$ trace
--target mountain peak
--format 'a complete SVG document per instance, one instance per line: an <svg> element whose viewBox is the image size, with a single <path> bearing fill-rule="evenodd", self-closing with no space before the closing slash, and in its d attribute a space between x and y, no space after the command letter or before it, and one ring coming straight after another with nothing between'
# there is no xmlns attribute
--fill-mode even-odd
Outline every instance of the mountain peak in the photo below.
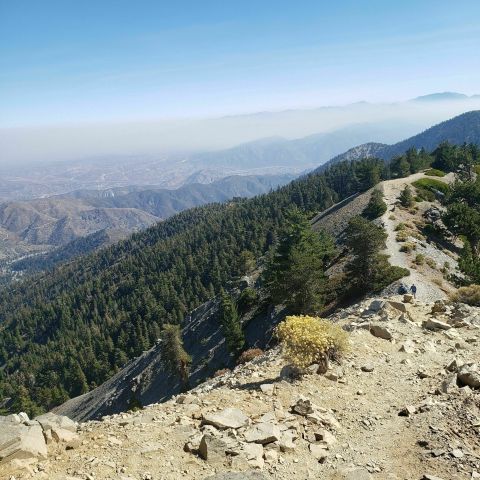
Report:
<svg viewBox="0 0 480 480"><path fill-rule="evenodd" d="M441 101L462 100L470 97L464 94L456 92L440 92L438 93L434 93L421 96L414 98L412 101L418 102Z"/></svg>

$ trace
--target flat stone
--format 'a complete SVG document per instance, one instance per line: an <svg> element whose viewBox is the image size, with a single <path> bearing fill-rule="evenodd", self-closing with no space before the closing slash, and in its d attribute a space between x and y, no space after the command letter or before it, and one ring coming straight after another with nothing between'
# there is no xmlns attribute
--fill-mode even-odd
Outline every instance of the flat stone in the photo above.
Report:
<svg viewBox="0 0 480 480"><path fill-rule="evenodd" d="M268 444L280 440L281 436L281 432L278 426L274 425L270 423L258 423L248 429L245 433L245 438L247 442L251 442L263 444Z"/></svg>
<svg viewBox="0 0 480 480"><path fill-rule="evenodd" d="M384 307L386 303L384 300L376 299L371 302L367 310L373 312L377 312L384 308Z"/></svg>
<svg viewBox="0 0 480 480"><path fill-rule="evenodd" d="M404 416L408 417L414 415L416 412L416 407L412 406L407 406L400 410L400 411L398 415L400 416Z"/></svg>
<svg viewBox="0 0 480 480"><path fill-rule="evenodd" d="M291 408L292 412L300 415L305 416L314 412L314 410L311 401L308 399L301 397L293 404Z"/></svg>
<svg viewBox="0 0 480 480"><path fill-rule="evenodd" d="M72 432L77 432L78 424L66 416L58 415L50 412L45 414L38 416L34 419L41 425L44 430L53 429L61 429L66 430Z"/></svg>
<svg viewBox="0 0 480 480"><path fill-rule="evenodd" d="M386 328L380 325L376 324L372 324L371 326L370 324L370 332L373 336L387 340L391 340L393 337L391 332Z"/></svg>
<svg viewBox="0 0 480 480"><path fill-rule="evenodd" d="M279 444L281 452L289 452L294 450L295 449L295 445L293 441L294 439L294 435L291 430L287 430L283 432L282 432Z"/></svg>
<svg viewBox="0 0 480 480"><path fill-rule="evenodd" d="M403 302L406 303L412 303L414 298L415 297L411 294L404 294L403 298Z"/></svg>
<svg viewBox="0 0 480 480"><path fill-rule="evenodd" d="M237 429L245 426L249 423L249 419L241 410L234 408L228 408L216 413L211 413L203 416L203 424L211 425L219 429L225 429L230 428Z"/></svg>
<svg viewBox="0 0 480 480"><path fill-rule="evenodd" d="M362 366L361 369L364 372L373 372L374 370L374 365L370 363L369 363Z"/></svg>
<svg viewBox="0 0 480 480"><path fill-rule="evenodd" d="M322 463L325 461L329 454L328 450L322 445L318 444L309 444L309 450L311 453L318 461Z"/></svg>
<svg viewBox="0 0 480 480"><path fill-rule="evenodd" d="M451 452L452 456L456 458L463 458L464 456L464 452L460 449L453 449Z"/></svg>
<svg viewBox="0 0 480 480"><path fill-rule="evenodd" d="M443 313L447 311L447 308L444 301L442 300L436 300L433 306L432 307L431 312L432 314L439 313Z"/></svg>
<svg viewBox="0 0 480 480"><path fill-rule="evenodd" d="M422 480L443 480L445 479L432 475L428 474L424 474L422 478Z"/></svg>
<svg viewBox="0 0 480 480"><path fill-rule="evenodd" d="M408 311L407 307L405 304L405 303L389 300L388 302L390 306L403 313L407 313Z"/></svg>
<svg viewBox="0 0 480 480"><path fill-rule="evenodd" d="M252 443L248 443L243 446L243 451L249 465L259 469L263 468L264 464L264 450L262 444Z"/></svg>
<svg viewBox="0 0 480 480"><path fill-rule="evenodd" d="M452 390L456 390L457 388L457 376L458 375L454 374L448 376L442 381L441 388L442 393L447 393L445 394L451 393Z"/></svg>
<svg viewBox="0 0 480 480"><path fill-rule="evenodd" d="M273 395L275 387L273 384L264 384L260 385L260 390L265 394L271 396Z"/></svg>
<svg viewBox="0 0 480 480"><path fill-rule="evenodd" d="M422 323L422 325L424 329L433 330L448 330L453 327L447 323L434 319L428 319Z"/></svg>
<svg viewBox="0 0 480 480"><path fill-rule="evenodd" d="M267 480L267 478L259 472L253 471L247 472L231 472L219 473L212 476L206 477L205 480Z"/></svg>
<svg viewBox="0 0 480 480"><path fill-rule="evenodd" d="M320 430L314 433L316 441L318 442L326 448L330 448L337 442L336 438L332 433L325 429Z"/></svg>

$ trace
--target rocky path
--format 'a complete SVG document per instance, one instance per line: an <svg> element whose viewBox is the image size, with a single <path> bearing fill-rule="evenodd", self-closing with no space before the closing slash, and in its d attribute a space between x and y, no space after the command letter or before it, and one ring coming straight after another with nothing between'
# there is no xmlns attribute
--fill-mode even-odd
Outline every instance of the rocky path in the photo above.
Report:
<svg viewBox="0 0 480 480"><path fill-rule="evenodd" d="M413 305L381 300L372 304L369 300L337 313L332 319L350 331L351 349L340 365L332 365L326 376L312 372L297 380L291 380L280 352L274 349L256 360L201 385L189 393L133 413L127 413L80 425L79 436L70 442L50 443L48 459L27 462L27 468L13 473L0 465L0 478L9 478L9 472L18 480L27 478L57 480L98 480L251 479L406 480L426 479L459 480L475 478L480 469L480 400L478 391L466 386L459 388L454 380L468 372L471 385L480 385L480 329L480 309L466 306L445 307L443 312L430 315L432 305L419 302ZM231 471L246 472L239 477L223 477L214 475Z"/></svg>
<svg viewBox="0 0 480 480"><path fill-rule="evenodd" d="M388 206L387 212L381 217L388 236L386 243L386 251L390 256L390 263L410 270L410 275L404 279L405 283L409 285L415 284L417 287L417 297L419 301L426 302L433 302L436 300L446 298L446 293L436 284L432 281L432 277L423 274L411 268L411 259L408 254L400 251L400 245L396 240L395 226L399 223L399 219L413 221L412 215L405 211L403 213L404 218L402 218L402 212L399 212L400 208L397 204L400 193L406 186L421 178L425 178L424 173L417 173L406 178L402 178L383 182L382 186L386 202ZM440 255L441 252L436 251L436 254L441 257L443 261L451 261L453 260L444 254ZM393 215L396 219L391 219Z"/></svg>

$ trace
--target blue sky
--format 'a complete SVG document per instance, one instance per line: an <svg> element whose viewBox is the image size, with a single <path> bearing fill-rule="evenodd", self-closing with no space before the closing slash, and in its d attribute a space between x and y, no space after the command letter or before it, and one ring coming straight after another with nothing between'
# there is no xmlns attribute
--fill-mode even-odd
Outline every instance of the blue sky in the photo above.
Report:
<svg viewBox="0 0 480 480"><path fill-rule="evenodd" d="M214 116L265 110L349 103L361 100L374 102L400 100L432 92L449 90L480 94L480 0L419 0L255 1L69 0L0 0L0 126L14 126L157 118Z"/></svg>

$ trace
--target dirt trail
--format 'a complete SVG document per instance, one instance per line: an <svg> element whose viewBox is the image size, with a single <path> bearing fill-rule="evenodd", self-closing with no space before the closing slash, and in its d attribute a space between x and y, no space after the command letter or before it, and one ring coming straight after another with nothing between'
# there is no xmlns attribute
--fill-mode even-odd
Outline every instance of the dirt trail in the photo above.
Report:
<svg viewBox="0 0 480 480"><path fill-rule="evenodd" d="M386 251L390 256L389 262L393 265L409 269L411 273L408 277L405 277L404 282L409 286L413 284L417 285L417 300L424 302L433 302L439 299L445 299L447 295L438 285L433 282L431 277L411 268L411 260L408 254L400 251L400 245L396 240L395 226L399 223L397 219L391 219L392 213L395 217L399 209L396 205L400 194L404 187L421 178L426 178L423 173L418 173L407 177L383 182L382 186L388 208L387 212L381 217L384 224L388 237L386 243Z"/></svg>

